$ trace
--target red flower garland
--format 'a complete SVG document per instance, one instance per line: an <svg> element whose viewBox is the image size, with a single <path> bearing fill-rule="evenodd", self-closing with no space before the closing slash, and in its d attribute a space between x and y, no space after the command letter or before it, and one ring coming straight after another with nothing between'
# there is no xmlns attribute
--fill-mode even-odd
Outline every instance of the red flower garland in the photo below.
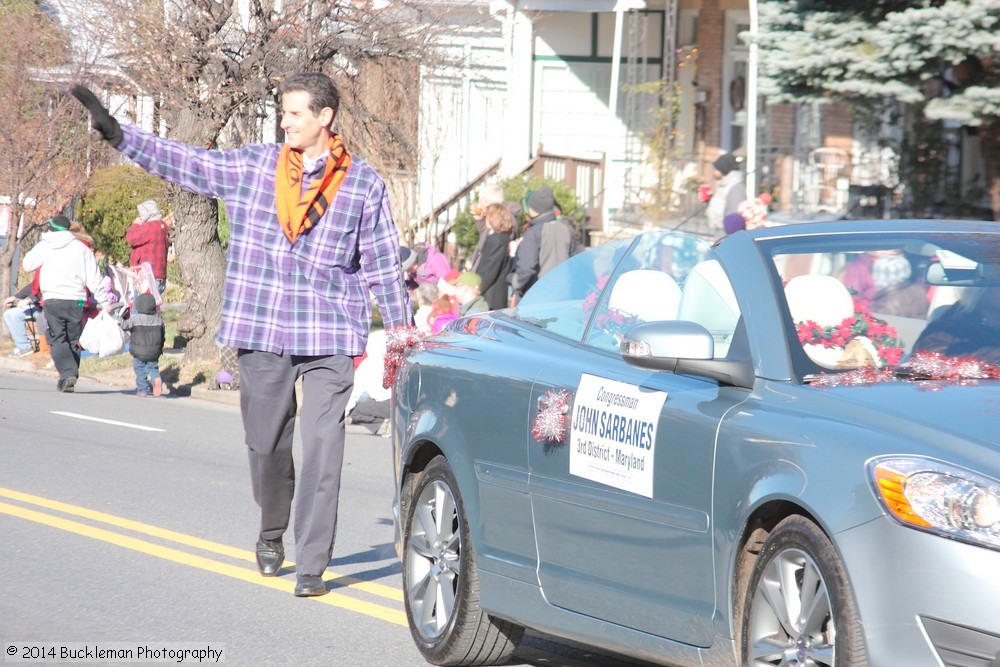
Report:
<svg viewBox="0 0 1000 667"><path fill-rule="evenodd" d="M886 365L895 366L900 362L904 349L895 328L879 318L874 317L867 306L867 302L852 293L855 315L846 318L837 326L822 327L814 321L801 322L796 325L799 342L803 344L821 345L825 348L844 347L852 339L858 337L867 337L875 347L879 356Z"/></svg>
<svg viewBox="0 0 1000 667"><path fill-rule="evenodd" d="M599 313L594 319L594 329L609 335L620 341L626 331L641 323L640 319L613 308L608 308L605 312ZM583 313L585 318L589 316L596 306L600 294L606 286L610 276L604 275L598 278L595 285L595 289L586 296L583 302Z"/></svg>

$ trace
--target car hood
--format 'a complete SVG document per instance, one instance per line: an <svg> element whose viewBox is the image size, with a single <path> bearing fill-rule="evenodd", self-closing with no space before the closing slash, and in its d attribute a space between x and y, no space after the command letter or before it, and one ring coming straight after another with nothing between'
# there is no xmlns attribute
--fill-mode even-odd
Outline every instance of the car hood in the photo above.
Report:
<svg viewBox="0 0 1000 667"><path fill-rule="evenodd" d="M923 442L943 445L947 442L975 443L1000 452L1000 380L978 380L961 383L944 381L912 381L886 382L863 386L841 387L814 387L816 392L825 392L846 404L844 414L850 416L851 423L862 424L888 432L894 431L905 437Z"/></svg>

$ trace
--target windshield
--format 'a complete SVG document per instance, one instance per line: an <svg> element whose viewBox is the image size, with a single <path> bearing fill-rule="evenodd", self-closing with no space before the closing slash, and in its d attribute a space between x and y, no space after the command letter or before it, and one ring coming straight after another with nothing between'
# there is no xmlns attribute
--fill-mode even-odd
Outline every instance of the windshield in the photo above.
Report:
<svg viewBox="0 0 1000 667"><path fill-rule="evenodd" d="M763 242L786 303L786 329L797 374L806 382L818 375L877 369L890 370L920 362L951 360L952 367L972 361L993 365L1000 364L1000 234L927 233L903 235L897 234L837 234L796 239L771 239Z"/></svg>
<svg viewBox="0 0 1000 667"><path fill-rule="evenodd" d="M544 275L528 291L509 315L576 343L581 342L600 349L617 352L623 333L639 322L677 318L679 291L707 254L710 245L700 238L678 232L648 232L638 236L620 239L603 244L568 259Z"/></svg>

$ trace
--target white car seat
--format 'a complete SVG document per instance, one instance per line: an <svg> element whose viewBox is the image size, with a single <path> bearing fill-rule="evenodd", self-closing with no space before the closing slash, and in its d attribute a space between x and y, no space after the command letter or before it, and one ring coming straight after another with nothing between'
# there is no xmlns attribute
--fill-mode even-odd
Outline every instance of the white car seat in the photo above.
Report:
<svg viewBox="0 0 1000 667"><path fill-rule="evenodd" d="M695 265L686 278L678 313L678 319L696 322L711 332L715 341L715 358L722 358L726 356L740 316L740 312L732 286L726 274L717 260L711 259Z"/></svg>
<svg viewBox="0 0 1000 667"><path fill-rule="evenodd" d="M608 307L638 318L644 322L668 321L677 319L678 308L681 297L681 291L675 279L664 272L647 269L638 269L623 273L612 288L608 303Z"/></svg>
<svg viewBox="0 0 1000 667"><path fill-rule="evenodd" d="M822 327L835 327L855 313L853 300L847 287L835 277L826 275L800 275L789 280L785 287L785 295L793 322L796 325L811 321ZM819 344L807 344L802 346L811 359L822 367L832 369L837 369L845 350L839 347L826 348Z"/></svg>
<svg viewBox="0 0 1000 667"><path fill-rule="evenodd" d="M853 300L847 287L835 277L826 275L803 275L792 278L785 287L785 293L792 319L796 324L809 321L813 321L824 327L837 326L845 319L854 314Z"/></svg>

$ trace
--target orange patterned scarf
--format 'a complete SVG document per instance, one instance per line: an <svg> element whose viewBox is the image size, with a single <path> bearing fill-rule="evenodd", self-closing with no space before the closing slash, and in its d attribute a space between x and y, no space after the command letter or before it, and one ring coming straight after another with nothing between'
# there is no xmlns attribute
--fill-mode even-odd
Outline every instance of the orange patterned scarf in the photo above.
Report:
<svg viewBox="0 0 1000 667"><path fill-rule="evenodd" d="M277 162L276 175L276 203L279 222L290 243L294 243L298 236L313 227L319 220L334 198L344 180L352 159L341 137L333 133L330 140L330 155L326 162L324 173L313 180L308 188L302 193L303 161L302 152L290 148L287 144L283 146Z"/></svg>

